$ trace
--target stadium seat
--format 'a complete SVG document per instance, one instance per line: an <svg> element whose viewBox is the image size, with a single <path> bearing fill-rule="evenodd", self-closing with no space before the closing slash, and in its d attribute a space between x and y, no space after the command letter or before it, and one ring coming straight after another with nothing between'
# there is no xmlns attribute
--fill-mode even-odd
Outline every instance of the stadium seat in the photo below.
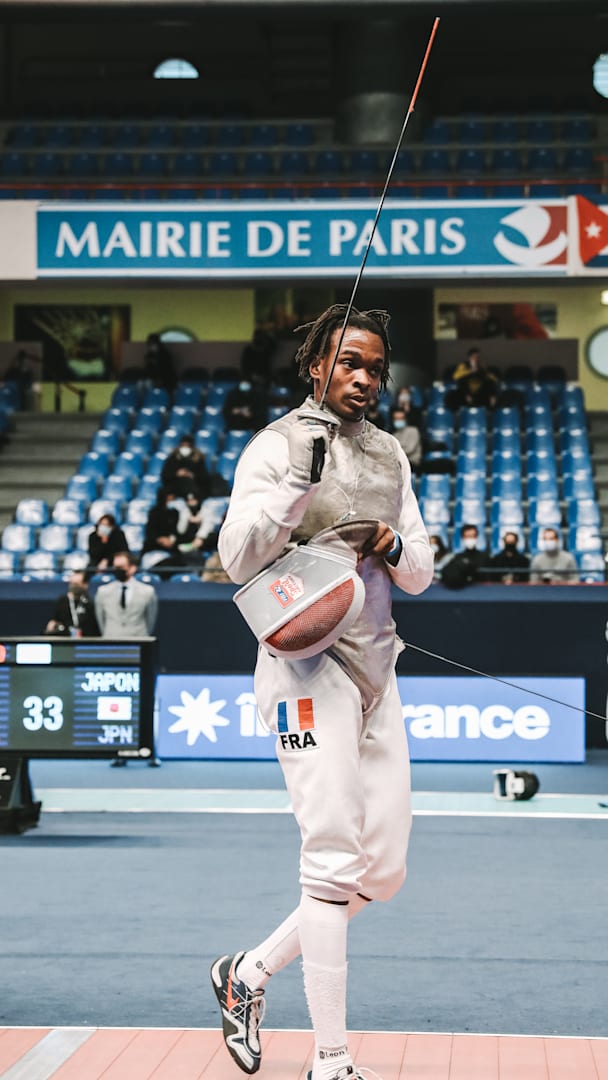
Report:
<svg viewBox="0 0 608 1080"><path fill-rule="evenodd" d="M284 151L279 157L278 164L278 173L280 177L297 179L308 176L310 172L310 163L308 155L304 151L298 150Z"/></svg>
<svg viewBox="0 0 608 1080"><path fill-rule="evenodd" d="M89 451L82 456L79 463L78 472L80 475L100 479L105 478L108 474L110 466L110 456L107 452L93 451Z"/></svg>
<svg viewBox="0 0 608 1080"><path fill-rule="evenodd" d="M580 571L581 580L585 583L603 583L606 579L606 563L603 555L599 552L577 552L576 556Z"/></svg>
<svg viewBox="0 0 608 1080"><path fill-rule="evenodd" d="M489 166L489 170L497 176L502 178L520 175L523 171L523 158L520 150L510 147L502 147L492 152L490 157Z"/></svg>
<svg viewBox="0 0 608 1080"><path fill-rule="evenodd" d="M217 430L221 432L224 430L224 421L221 407L207 404L202 414L200 422L200 427L207 430Z"/></svg>
<svg viewBox="0 0 608 1080"><path fill-rule="evenodd" d="M38 550L25 555L23 559L22 569L25 573L38 576L39 572L50 572L54 575L57 571L57 556L58 552L47 550Z"/></svg>
<svg viewBox="0 0 608 1080"><path fill-rule="evenodd" d="M9 524L4 529L2 535L2 550L12 552L16 554L25 554L33 550L34 546L34 528L28 525L14 524Z"/></svg>
<svg viewBox="0 0 608 1080"><path fill-rule="evenodd" d="M275 146L279 141L279 134L276 125L272 123L258 122L250 129L250 145L258 148Z"/></svg>
<svg viewBox="0 0 608 1080"><path fill-rule="evenodd" d="M509 118L497 118L494 123L492 128L491 135L492 140L496 142L511 143L518 142L521 137L519 123L517 120Z"/></svg>
<svg viewBox="0 0 608 1080"><path fill-rule="evenodd" d="M492 477L490 489L490 499L509 500L514 500L521 501L522 497L522 481L520 471L514 471L500 473Z"/></svg>
<svg viewBox="0 0 608 1080"><path fill-rule="evenodd" d="M115 147L135 147L140 143L141 132L139 124L128 121L124 121L110 132L110 137L111 145Z"/></svg>
<svg viewBox="0 0 608 1080"><path fill-rule="evenodd" d="M353 149L350 156L350 161L348 171L353 178L362 178L364 179L373 177L379 172L379 162L376 150L362 149Z"/></svg>
<svg viewBox="0 0 608 1080"><path fill-rule="evenodd" d="M459 143L483 142L486 137L486 121L484 116L472 114L474 115L461 115L460 119L457 125Z"/></svg>
<svg viewBox="0 0 608 1080"><path fill-rule="evenodd" d="M72 178L77 178L81 179L89 177L93 178L99 174L99 159L96 155L87 151L82 151L67 158L66 166L66 175Z"/></svg>
<svg viewBox="0 0 608 1080"><path fill-rule="evenodd" d="M38 536L38 549L45 552L52 552L56 554L64 554L71 550L72 546L72 530L68 525L50 524L40 529Z"/></svg>
<svg viewBox="0 0 608 1080"><path fill-rule="evenodd" d="M88 543L92 530L91 523L85 523L77 528L75 535L75 550L87 553L88 555Z"/></svg>
<svg viewBox="0 0 608 1080"><path fill-rule="evenodd" d="M181 127L181 146L189 148L196 148L208 146L209 141L209 129L206 124L191 122Z"/></svg>
<svg viewBox="0 0 608 1080"><path fill-rule="evenodd" d="M458 413L458 420L461 430L486 432L487 428L487 411L485 407L470 407L468 408L461 408Z"/></svg>
<svg viewBox="0 0 608 1080"><path fill-rule="evenodd" d="M113 516L119 524L122 518L120 502L104 498L98 498L93 501L89 507L88 518L90 523L96 524L100 518L108 514Z"/></svg>
<svg viewBox="0 0 608 1080"><path fill-rule="evenodd" d="M156 501L157 494L161 483L159 475L153 475L147 474L142 477L137 490L137 499L149 503Z"/></svg>
<svg viewBox="0 0 608 1080"><path fill-rule="evenodd" d="M319 177L330 177L339 176L343 174L345 168L343 155L339 150L333 149L326 149L318 152L313 159L312 165L312 169L315 175Z"/></svg>
<svg viewBox="0 0 608 1080"><path fill-rule="evenodd" d="M144 526L140 524L127 524L123 525L123 530L128 546L129 550L136 553L140 552L144 544L145 530Z"/></svg>
<svg viewBox="0 0 608 1080"><path fill-rule="evenodd" d="M556 138L556 124L552 117L528 117L525 124L525 131L524 136L527 141L533 144L553 142Z"/></svg>
<svg viewBox="0 0 608 1080"><path fill-rule="evenodd" d="M176 448L179 443L181 433L176 427L168 427L161 435L158 444L158 453L163 455L164 459L173 450Z"/></svg>
<svg viewBox="0 0 608 1080"><path fill-rule="evenodd" d="M227 432L224 440L223 451L227 453L235 453L239 456L254 434L253 430L231 430Z"/></svg>
<svg viewBox="0 0 608 1080"><path fill-rule="evenodd" d="M492 499L490 510L490 521L492 525L497 527L514 526L519 526L523 525L524 519L523 506L519 499Z"/></svg>
<svg viewBox="0 0 608 1080"><path fill-rule="evenodd" d="M579 498L582 499L594 499L596 494L594 481L591 473L585 470L574 473L568 473L563 475L562 484L562 495L564 500L568 501Z"/></svg>
<svg viewBox="0 0 608 1080"><path fill-rule="evenodd" d="M15 512L15 522L18 524L40 527L47 524L49 519L49 509L45 500L32 498L28 498L19 500Z"/></svg>
<svg viewBox="0 0 608 1080"><path fill-rule="evenodd" d="M573 427L560 430L559 439L562 454L565 452L582 452L586 454L590 454L589 440L586 428L576 427Z"/></svg>
<svg viewBox="0 0 608 1080"><path fill-rule="evenodd" d="M105 430L113 431L124 435L130 429L134 414L130 409L122 407L112 407L103 414L102 421L100 426Z"/></svg>
<svg viewBox="0 0 608 1080"><path fill-rule="evenodd" d="M485 499L486 489L486 479L484 473L467 473L463 474L459 473L456 478L455 487L455 499Z"/></svg>
<svg viewBox="0 0 608 1080"><path fill-rule="evenodd" d="M447 503L450 497L450 492L451 480L449 476L444 474L426 474L421 477L420 481L419 498L438 499Z"/></svg>
<svg viewBox="0 0 608 1080"><path fill-rule="evenodd" d="M441 145L451 142L451 126L449 121L443 117L435 117L426 126L423 133L423 141L426 143Z"/></svg>
<svg viewBox="0 0 608 1080"><path fill-rule="evenodd" d="M88 554L82 551L74 550L65 555L62 560L62 568L63 572L68 572L82 570L86 569L88 562ZM87 527L90 532L90 526Z"/></svg>
<svg viewBox="0 0 608 1080"><path fill-rule="evenodd" d="M471 148L465 148L457 151L455 162L455 171L461 176L473 176L477 177L484 172L485 165L484 154L482 150Z"/></svg>
<svg viewBox="0 0 608 1080"><path fill-rule="evenodd" d="M145 133L145 142L147 146L153 149L168 149L172 147L176 141L176 129L173 124L159 122L151 125Z"/></svg>
<svg viewBox="0 0 608 1080"><path fill-rule="evenodd" d="M558 168L557 156L552 147L536 146L528 151L527 170L531 174L537 176L550 176L556 172Z"/></svg>
<svg viewBox="0 0 608 1080"><path fill-rule="evenodd" d="M52 522L56 524L69 526L75 528L84 523L85 519L85 503L77 500L65 498L58 499L53 508L51 516Z"/></svg>
<svg viewBox="0 0 608 1080"><path fill-rule="evenodd" d="M133 525L145 525L148 519L150 508L155 500L156 486L154 495L152 499L148 499L140 497L133 498L129 501L126 512L125 519L126 524Z"/></svg>
<svg viewBox="0 0 608 1080"><path fill-rule="evenodd" d="M61 176L64 172L64 156L53 151L48 151L36 155L32 158L31 171L31 176L50 179Z"/></svg>
<svg viewBox="0 0 608 1080"><path fill-rule="evenodd" d="M139 406L141 397L141 388L135 383L123 383L116 387L112 394L111 403L112 407L119 409L124 408L136 410Z"/></svg>
<svg viewBox="0 0 608 1080"><path fill-rule="evenodd" d="M153 434L151 430L142 430L138 428L134 428L128 433L125 443L125 452L142 456L149 456L153 451L156 438L156 432Z"/></svg>
<svg viewBox="0 0 608 1080"><path fill-rule="evenodd" d="M118 432L105 429L98 429L94 435L91 444L91 451L98 453L103 453L113 457L120 451L121 441L121 437Z"/></svg>
<svg viewBox="0 0 608 1080"><path fill-rule="evenodd" d="M167 423L167 409L163 406L145 406L140 409L135 418L133 427L137 430L155 435L162 431Z"/></svg>
<svg viewBox="0 0 608 1080"><path fill-rule="evenodd" d="M218 458L216 463L215 472L231 486L234 480L234 475L239 454L222 452Z"/></svg>
<svg viewBox="0 0 608 1080"><path fill-rule="evenodd" d="M70 479L66 487L66 498L82 502L89 503L96 498L97 492L97 482L95 477L89 475L75 474Z"/></svg>
<svg viewBox="0 0 608 1080"><path fill-rule="evenodd" d="M454 512L453 523L455 528L460 528L465 524L473 524L479 527L485 526L486 520L486 512L484 499L469 498L457 500Z"/></svg>
<svg viewBox="0 0 608 1080"><path fill-rule="evenodd" d="M173 404L176 406L188 407L198 410L202 400L202 388L200 384L182 384L177 387L173 397Z"/></svg>
<svg viewBox="0 0 608 1080"><path fill-rule="evenodd" d="M567 523L569 527L574 526L596 526L599 528L601 524L601 518L599 506L594 499L575 499L567 502L566 513Z"/></svg>
<svg viewBox="0 0 608 1080"><path fill-rule="evenodd" d="M134 158L131 154L118 151L106 153L102 168L103 175L115 179L123 178L126 179L131 178L134 174Z"/></svg>
<svg viewBox="0 0 608 1080"><path fill-rule="evenodd" d="M287 124L283 140L286 146L303 147L308 147L313 145L315 141L315 131L313 125L307 122L295 121Z"/></svg>
<svg viewBox="0 0 608 1080"><path fill-rule="evenodd" d="M133 482L130 476L123 475L109 475L104 483L101 494L102 499L118 502L125 502L132 498L133 490Z"/></svg>
<svg viewBox="0 0 608 1080"><path fill-rule="evenodd" d="M143 475L145 468L145 455L139 451L125 451L116 457L113 471L114 475L119 476L129 477L133 479L138 479Z"/></svg>
<svg viewBox="0 0 608 1080"><path fill-rule="evenodd" d="M171 402L171 398L169 393L164 387L149 387L145 389L142 404L143 408L156 410L169 409Z"/></svg>
<svg viewBox="0 0 608 1080"><path fill-rule="evenodd" d="M531 451L526 454L526 470L529 477L540 475L550 474L555 480L557 477L557 461L553 449L547 450Z"/></svg>
<svg viewBox="0 0 608 1080"><path fill-rule="evenodd" d="M568 538L568 549L574 553L598 552L602 552L602 539L597 526L580 525L570 527L567 534Z"/></svg>
<svg viewBox="0 0 608 1080"><path fill-rule="evenodd" d="M78 142L81 149L99 149L104 146L106 139L106 130L102 125L93 123L88 123L79 131Z"/></svg>
<svg viewBox="0 0 608 1080"><path fill-rule="evenodd" d="M209 155L208 164L208 170L210 175L223 178L236 177L239 173L238 160L236 154L231 151L221 151Z"/></svg>
<svg viewBox="0 0 608 1080"><path fill-rule="evenodd" d="M195 433L195 447L199 450L208 458L212 458L218 453L221 437L221 432L217 429L208 430L206 429L201 429Z"/></svg>
<svg viewBox="0 0 608 1080"><path fill-rule="evenodd" d="M229 121L224 121L216 132L216 144L221 147L230 147L244 145L248 142L248 131L240 123Z"/></svg>
<svg viewBox="0 0 608 1080"><path fill-rule="evenodd" d="M528 503L528 522L530 526L560 526L562 519L562 513L558 501L553 498L537 498L531 497Z"/></svg>
<svg viewBox="0 0 608 1080"><path fill-rule="evenodd" d="M161 472L168 455L168 451L164 452L158 449L149 459L147 465L147 475L160 477ZM169 433L165 432L161 438L161 441Z"/></svg>
<svg viewBox="0 0 608 1080"><path fill-rule="evenodd" d="M191 433L199 419L199 415L196 409L190 406L173 406L167 418L167 428L173 428L181 434Z"/></svg>
<svg viewBox="0 0 608 1080"><path fill-rule="evenodd" d="M566 149L563 160L563 168L565 172L571 175L589 176L593 174L595 170L595 166L593 152L590 147L574 146Z"/></svg>
<svg viewBox="0 0 608 1080"><path fill-rule="evenodd" d="M449 504L444 500L440 498L430 498L421 498L419 504L423 520L427 529L432 526L440 524L448 525L450 522L450 513Z"/></svg>
<svg viewBox="0 0 608 1080"><path fill-rule="evenodd" d="M545 470L545 471L534 474L528 476L527 492L529 500L549 500L553 502L558 502L558 492L557 477L555 473Z"/></svg>
<svg viewBox="0 0 608 1080"><path fill-rule="evenodd" d="M589 452L581 448L577 448L562 452L562 471L563 475L586 472L591 477L593 473L591 458Z"/></svg>

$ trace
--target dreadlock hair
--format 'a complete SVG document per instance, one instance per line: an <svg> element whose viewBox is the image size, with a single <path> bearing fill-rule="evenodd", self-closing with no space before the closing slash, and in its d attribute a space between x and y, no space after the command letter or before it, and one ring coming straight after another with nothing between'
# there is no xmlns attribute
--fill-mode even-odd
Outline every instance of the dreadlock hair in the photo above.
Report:
<svg viewBox="0 0 608 1080"><path fill-rule="evenodd" d="M331 338L334 332L342 329L347 310L347 304L336 304L331 306L313 322L297 327L293 333L306 333L306 337L295 354L294 362L298 365L298 373L306 382L311 382L310 367L314 360L326 356L329 350ZM385 362L380 384L384 391L390 378L389 366L390 362L390 343L388 335L390 316L388 312L381 310L360 311L353 307L348 318L348 326L367 331L381 337L385 351Z"/></svg>

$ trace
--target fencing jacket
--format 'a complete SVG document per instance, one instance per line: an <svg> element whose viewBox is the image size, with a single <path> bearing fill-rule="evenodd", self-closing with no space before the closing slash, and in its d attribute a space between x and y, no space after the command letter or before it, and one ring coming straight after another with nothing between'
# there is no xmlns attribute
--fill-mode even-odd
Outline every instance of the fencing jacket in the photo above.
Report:
<svg viewBox="0 0 608 1080"><path fill-rule="evenodd" d="M363 610L353 627L328 650L359 688L365 710L383 693L397 655L395 625L391 615L391 582L409 594L420 594L433 580L433 556L411 484L411 468L396 438L364 420L353 422L336 419L340 429L331 444L319 484L312 485L298 480L290 473L287 437L289 426L297 421L297 409L269 425L252 440L239 459L229 509L219 537L219 551L222 564L234 582L245 583L283 554L289 542L308 540L319 531L344 520L376 518L400 533L403 549L396 568L374 555L361 560L358 569L367 593ZM310 397L305 403L306 409L318 408Z"/></svg>

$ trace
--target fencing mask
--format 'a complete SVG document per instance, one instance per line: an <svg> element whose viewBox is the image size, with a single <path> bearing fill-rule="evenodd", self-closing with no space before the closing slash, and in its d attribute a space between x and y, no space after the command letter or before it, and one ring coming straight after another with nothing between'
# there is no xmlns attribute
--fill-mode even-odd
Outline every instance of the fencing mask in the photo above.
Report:
<svg viewBox="0 0 608 1080"><path fill-rule="evenodd" d="M233 600L260 643L273 655L289 659L301 659L314 656L331 646L339 637L350 629L360 614L365 598L364 584L357 572L357 555L376 530L377 521L364 520L342 523L324 530L283 556L240 589Z"/></svg>

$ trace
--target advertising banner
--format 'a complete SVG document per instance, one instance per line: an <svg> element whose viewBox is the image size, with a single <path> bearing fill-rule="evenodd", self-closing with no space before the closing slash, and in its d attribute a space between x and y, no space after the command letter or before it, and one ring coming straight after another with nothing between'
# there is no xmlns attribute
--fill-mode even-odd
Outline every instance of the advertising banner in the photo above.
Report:
<svg viewBox="0 0 608 1080"><path fill-rule="evenodd" d="M581 711L585 705L585 680L578 678L512 678L517 688L481 677L405 677L397 678L412 761L479 761L500 763L583 762L585 757L585 717ZM159 758L228 759L275 759L275 736L265 728L257 714L252 676L214 675L159 675L157 682L157 751Z"/></svg>
<svg viewBox="0 0 608 1080"><path fill-rule="evenodd" d="M37 220L37 261L39 277L180 277L220 279L241 278L336 278L353 276L358 271L371 231L376 209L374 201L270 201L178 204L39 204ZM564 276L568 273L568 213L566 200L526 201L387 199L366 265L366 277L392 278L451 275Z"/></svg>

